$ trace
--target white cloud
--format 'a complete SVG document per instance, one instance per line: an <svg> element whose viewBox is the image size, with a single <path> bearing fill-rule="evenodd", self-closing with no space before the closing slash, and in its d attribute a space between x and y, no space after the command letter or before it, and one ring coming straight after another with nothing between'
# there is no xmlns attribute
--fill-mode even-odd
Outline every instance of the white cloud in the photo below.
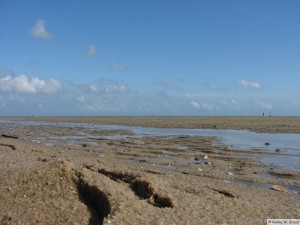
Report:
<svg viewBox="0 0 300 225"><path fill-rule="evenodd" d="M237 100L232 99L228 99L226 100L222 100L221 103L224 107L232 109L240 109L240 105L239 102L235 101Z"/></svg>
<svg viewBox="0 0 300 225"><path fill-rule="evenodd" d="M260 107L266 109L272 109L273 107L274 106L270 103L261 101L256 101L256 104Z"/></svg>
<svg viewBox="0 0 300 225"><path fill-rule="evenodd" d="M184 81L182 80L184 79L178 78L174 80L162 80L156 83L159 86L166 89L173 90L181 90L183 89L182 85Z"/></svg>
<svg viewBox="0 0 300 225"><path fill-rule="evenodd" d="M221 103L226 106L229 104L227 101L223 100L222 99Z"/></svg>
<svg viewBox="0 0 300 225"><path fill-rule="evenodd" d="M77 100L82 103L86 102L85 96L82 95L82 96L77 97Z"/></svg>
<svg viewBox="0 0 300 225"><path fill-rule="evenodd" d="M203 83L203 84L206 88L210 90L214 90L218 88L217 87L215 84L209 83Z"/></svg>
<svg viewBox="0 0 300 225"><path fill-rule="evenodd" d="M52 79L48 80L44 80L34 77L30 79L25 75L22 75L18 76L14 76L16 77L9 76L5 76L0 78L0 91L13 92L30 94L41 93L49 94L58 92L61 88L59 81Z"/></svg>
<svg viewBox="0 0 300 225"><path fill-rule="evenodd" d="M209 110L213 110L214 106L210 104L204 103L202 103L201 106L205 109Z"/></svg>
<svg viewBox="0 0 300 225"><path fill-rule="evenodd" d="M181 94L182 97L191 98L196 98L200 96L200 94L196 93L181 93L180 95L179 93L179 97Z"/></svg>
<svg viewBox="0 0 300 225"><path fill-rule="evenodd" d="M90 85L89 88L89 90L93 92L97 92L98 90L95 85Z"/></svg>
<svg viewBox="0 0 300 225"><path fill-rule="evenodd" d="M95 56L97 54L97 50L95 46L92 45L86 50L85 55L86 55L90 57Z"/></svg>
<svg viewBox="0 0 300 225"><path fill-rule="evenodd" d="M239 104L236 100L232 99L231 102L233 105L238 105Z"/></svg>
<svg viewBox="0 0 300 225"><path fill-rule="evenodd" d="M197 109L201 108L200 104L194 101L191 101L190 103L192 107Z"/></svg>
<svg viewBox="0 0 300 225"><path fill-rule="evenodd" d="M124 66L120 64L113 62L112 61L109 65L108 63L108 67L115 70L122 72L126 72L128 70L127 67Z"/></svg>
<svg viewBox="0 0 300 225"><path fill-rule="evenodd" d="M82 96L89 97L89 99L91 99L90 97L101 97L103 100L103 97L107 97L112 96L116 97L116 95L120 95L120 96L124 95L128 93L128 89L126 85L120 83L115 81L102 79L104 80L99 80L97 83L79 86L78 93L76 96ZM73 91L76 92L76 90Z"/></svg>
<svg viewBox="0 0 300 225"><path fill-rule="evenodd" d="M127 90L125 86L124 85L120 85L113 84L109 85L105 85L102 89L103 90L105 94L110 94L108 95L116 94L123 95L127 93Z"/></svg>
<svg viewBox="0 0 300 225"><path fill-rule="evenodd" d="M214 108L214 106L210 104L206 103L199 103L194 101L190 101L191 106L194 108L199 109L201 108L207 110L213 110Z"/></svg>
<svg viewBox="0 0 300 225"><path fill-rule="evenodd" d="M257 82L253 82L245 80L241 80L237 81L237 84L242 87L257 89L263 88L262 87L262 85L261 84Z"/></svg>
<svg viewBox="0 0 300 225"><path fill-rule="evenodd" d="M33 28L32 28L30 32L32 36L33 36L37 38L48 39L48 40L53 39L53 35L48 32L47 31L45 25L45 21L43 20L38 20L35 24Z"/></svg>

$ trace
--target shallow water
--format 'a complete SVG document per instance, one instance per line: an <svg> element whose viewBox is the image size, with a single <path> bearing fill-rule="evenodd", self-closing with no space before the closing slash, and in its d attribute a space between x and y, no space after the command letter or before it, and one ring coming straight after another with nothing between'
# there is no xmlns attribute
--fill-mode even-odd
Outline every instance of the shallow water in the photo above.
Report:
<svg viewBox="0 0 300 225"><path fill-rule="evenodd" d="M231 180L233 181L225 181L228 183L236 183L246 185L248 186L259 187L263 188L270 189L272 188L273 184L256 183L249 182L245 181L235 180ZM289 186L285 186L286 189L290 191L288 192L295 194L299 194L300 189L295 187Z"/></svg>
<svg viewBox="0 0 300 225"><path fill-rule="evenodd" d="M136 138L170 136L180 136L184 135L193 136L201 136L218 137L214 144L219 145L230 146L231 149L235 149L249 151L253 149L259 149L273 154L256 154L251 152L254 158L268 164L273 164L282 168L282 169L295 170L300 170L300 134L288 134L258 133L245 130L225 130L203 129L157 128L111 125L102 125L87 123L59 123L27 121L0 120L0 124L4 124L9 125L10 128L16 128L19 126L52 126L72 128L72 127L86 129L89 131L106 130L111 130L115 131L120 130L124 130L132 132L132 134L118 134L107 136L103 136L91 135L85 132L78 132L78 136L74 135L70 136L65 136L60 133L46 138L52 140L51 143L56 140L72 140L72 143L88 138L93 139L100 139L102 138L111 139ZM279 148L286 150L281 153L277 153L275 150ZM265 145L265 143L270 143L270 145Z"/></svg>

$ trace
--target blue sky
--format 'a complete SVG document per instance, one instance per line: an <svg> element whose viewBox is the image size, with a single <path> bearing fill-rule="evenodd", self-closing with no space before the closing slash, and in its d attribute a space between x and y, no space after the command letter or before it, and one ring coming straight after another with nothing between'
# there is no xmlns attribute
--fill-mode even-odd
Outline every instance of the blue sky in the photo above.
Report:
<svg viewBox="0 0 300 225"><path fill-rule="evenodd" d="M0 115L120 115L143 116L217 116L228 115L255 116L270 112L274 115L300 116L300 0L220 1L173 1L169 0L157 1L118 0L104 1L73 1L69 0L39 1L30 0L26 1L2 0L0 4Z"/></svg>

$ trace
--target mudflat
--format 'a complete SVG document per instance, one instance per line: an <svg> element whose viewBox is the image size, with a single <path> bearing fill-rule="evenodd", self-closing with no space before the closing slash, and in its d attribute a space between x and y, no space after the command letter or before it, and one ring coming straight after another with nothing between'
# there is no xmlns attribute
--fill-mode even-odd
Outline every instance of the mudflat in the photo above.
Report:
<svg viewBox="0 0 300 225"><path fill-rule="evenodd" d="M258 132L285 133L300 133L300 117L271 117L267 116L261 117L194 117L94 117L90 116L82 117L41 117L34 116L30 117L5 117L17 120L37 121L60 122L83 123L108 124L118 125L135 126L155 127L160 128L177 128L222 129L248 130Z"/></svg>
<svg viewBox="0 0 300 225"><path fill-rule="evenodd" d="M256 160L252 155L268 155L285 154L280 152L267 152L262 149L249 149L249 151L234 149L229 146L213 144L215 137L188 136L148 136L137 138L127 138L128 130L104 130L56 125L40 125L16 124L6 121L0 126L0 224L246 224L267 224L267 218L282 218L299 219L300 211L300 170L287 171ZM123 125L174 128L244 129L260 132L279 133L300 133L300 117L174 117L168 118L136 117L28 117L26 118L2 118L16 120ZM57 138L53 141L53 136L68 137L81 136L78 140L67 138ZM111 139L96 136L117 135L122 138Z"/></svg>

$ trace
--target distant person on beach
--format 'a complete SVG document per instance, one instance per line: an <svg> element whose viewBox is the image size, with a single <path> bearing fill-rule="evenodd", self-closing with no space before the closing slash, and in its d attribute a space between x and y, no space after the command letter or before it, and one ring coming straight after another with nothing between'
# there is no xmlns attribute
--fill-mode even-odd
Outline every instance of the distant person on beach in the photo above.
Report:
<svg viewBox="0 0 300 225"><path fill-rule="evenodd" d="M263 118L265 115L263 111L263 113Z"/></svg>
<svg viewBox="0 0 300 225"><path fill-rule="evenodd" d="M269 117L271 117L271 112L269 112Z"/></svg>

